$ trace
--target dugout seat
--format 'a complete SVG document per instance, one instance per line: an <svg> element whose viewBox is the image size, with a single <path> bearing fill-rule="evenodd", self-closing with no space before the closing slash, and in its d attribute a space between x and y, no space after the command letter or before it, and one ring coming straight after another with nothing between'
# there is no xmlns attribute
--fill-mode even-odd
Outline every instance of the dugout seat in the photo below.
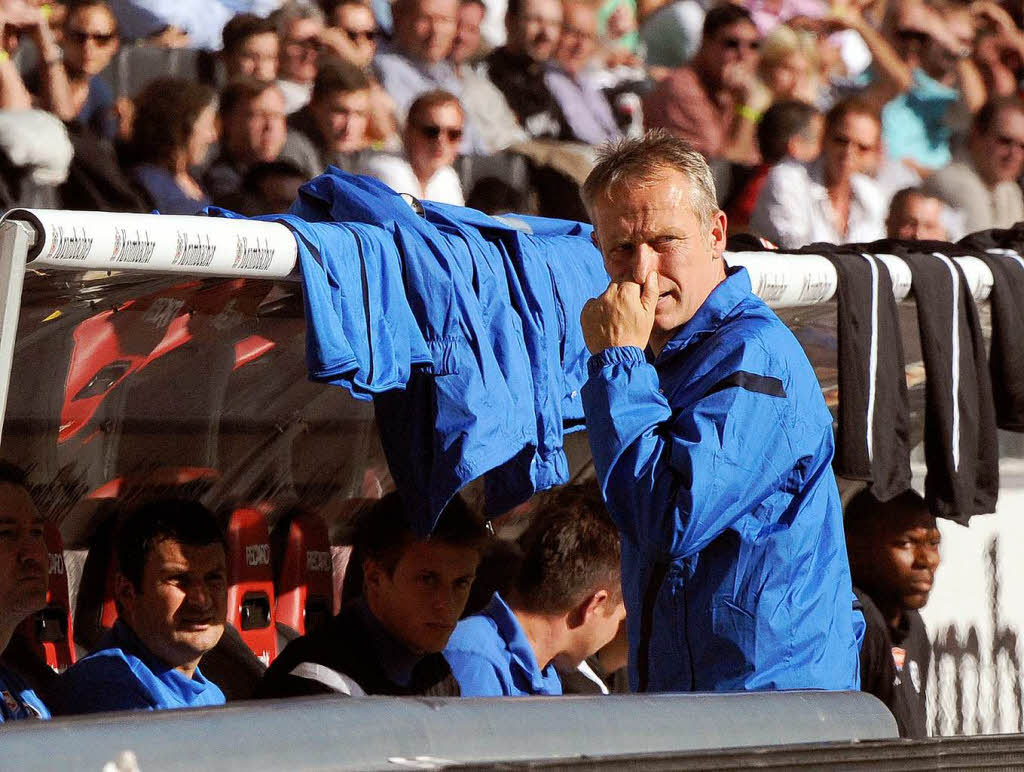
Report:
<svg viewBox="0 0 1024 772"><path fill-rule="evenodd" d="M48 578L49 584L46 599L46 607L26 618L19 626L19 633L31 649L56 672L62 672L76 661L68 581L65 568L63 542L60 532L54 523L47 521L44 526L44 534L48 555Z"/></svg>
<svg viewBox="0 0 1024 772"><path fill-rule="evenodd" d="M225 529L228 551L228 604L227 621L237 629L242 639L252 652L267 666L277 655L277 639L274 617L275 596L269 534L264 516L260 511L250 508L239 508L230 512Z"/></svg>
<svg viewBox="0 0 1024 772"><path fill-rule="evenodd" d="M278 566L276 588L277 592L276 617L279 628L285 628L284 637L288 638L287 630L303 635L314 630L329 619L333 610L333 568L327 527L322 518L316 514L300 511L282 518L274 528L274 541L279 557L274 563Z"/></svg>

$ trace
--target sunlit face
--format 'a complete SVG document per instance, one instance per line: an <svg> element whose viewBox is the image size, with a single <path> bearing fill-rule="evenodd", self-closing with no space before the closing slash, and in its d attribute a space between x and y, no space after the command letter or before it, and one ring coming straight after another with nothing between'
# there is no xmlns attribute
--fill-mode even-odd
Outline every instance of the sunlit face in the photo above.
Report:
<svg viewBox="0 0 1024 772"><path fill-rule="evenodd" d="M48 555L44 539L43 520L26 490L20 486L8 483L0 483L0 564L5 568L0 573L0 617L11 623L16 623L45 606L48 581Z"/></svg>
<svg viewBox="0 0 1024 772"><path fill-rule="evenodd" d="M438 63L449 55L456 32L458 9L458 0L406 0L404 8L408 10L408 14L396 14L395 25L396 41L399 49L410 56L428 63Z"/></svg>
<svg viewBox="0 0 1024 772"><path fill-rule="evenodd" d="M914 194L905 197L890 210L887 222L887 234L889 238L947 241L947 232L941 221L943 206L939 200L928 196Z"/></svg>
<svg viewBox="0 0 1024 772"><path fill-rule="evenodd" d="M119 41L115 19L108 9L102 6L84 6L70 12L65 23L63 48L66 62L71 71L93 76L103 71L109 64L118 50Z"/></svg>
<svg viewBox="0 0 1024 772"><path fill-rule="evenodd" d="M137 588L123 575L118 577L116 591L124 620L150 651L175 668L195 667L195 663L221 639L226 617L227 594L225 549L220 543L202 546L185 545L173 539L163 539L154 545L147 556L143 570L141 586Z"/></svg>
<svg viewBox="0 0 1024 772"><path fill-rule="evenodd" d="M318 58L321 46L319 37L323 27L322 23L315 19L297 19L290 24L284 37L281 42L280 65L280 74L282 78L298 83L312 83L316 77Z"/></svg>
<svg viewBox="0 0 1024 772"><path fill-rule="evenodd" d="M405 549L390 575L384 566L371 559L363 562L367 602L371 611L387 630L413 652L421 654L440 652L444 649L465 607L480 559L479 551L473 547L458 546L428 540L411 542Z"/></svg>
<svg viewBox="0 0 1024 772"><path fill-rule="evenodd" d="M481 26L485 13L485 7L478 3L462 3L459 8L456 33L453 43L450 58L455 64L460 64L472 58L479 51L481 38Z"/></svg>
<svg viewBox="0 0 1024 772"><path fill-rule="evenodd" d="M332 18L333 25L342 31L349 39L353 52L352 62L363 69L369 66L377 49L377 26L372 11L365 5L350 2L337 7Z"/></svg>
<svg viewBox="0 0 1024 772"><path fill-rule="evenodd" d="M578 2L565 5L561 33L555 55L556 60L567 73L576 75L582 72L594 54L597 41L597 14L593 7Z"/></svg>
<svg viewBox="0 0 1024 772"><path fill-rule="evenodd" d="M988 185L993 186L1001 182L1012 181L1020 177L1024 166L1024 113L1014 109L1001 110L993 121L987 132L972 135L972 155L977 172Z"/></svg>
<svg viewBox="0 0 1024 772"><path fill-rule="evenodd" d="M825 132L822 150L826 181L831 184L848 179L853 173L868 173L880 147L881 128L877 120L872 116L850 112Z"/></svg>
<svg viewBox="0 0 1024 772"><path fill-rule="evenodd" d="M709 227L701 223L692 206L691 183L684 173L672 169L646 181L628 180L599 196L591 205L595 242L604 256L605 267L613 281L644 283L652 270L657 270L659 295L650 344L658 352L683 324L692 318L711 292L726 277L721 255L725 247L726 217L719 210Z"/></svg>
<svg viewBox="0 0 1024 772"><path fill-rule="evenodd" d="M414 170L420 178L428 178L443 167L452 164L457 157L463 136L464 117L462 111L457 104L449 102L435 105L410 116L404 133L406 150Z"/></svg>
<svg viewBox="0 0 1024 772"><path fill-rule="evenodd" d="M272 32L266 32L247 37L234 53L225 57L225 64L229 78L244 76L251 77L264 82L271 82L277 78L280 49L280 43L277 35Z"/></svg>
<svg viewBox="0 0 1024 772"><path fill-rule="evenodd" d="M370 103L370 92L365 90L346 92L334 92L323 97L310 105L311 111L328 148L333 152L350 153L364 149L367 145L366 132L369 123Z"/></svg>
<svg viewBox="0 0 1024 772"><path fill-rule="evenodd" d="M194 125L187 147L188 166L197 166L203 163L207 155L210 145L218 140L217 120L215 106L211 104L201 111Z"/></svg>
<svg viewBox="0 0 1024 772"><path fill-rule="evenodd" d="M551 59L558 43L563 19L561 0L524 0L521 11L509 24L507 46L511 52L525 55L535 62L542 63Z"/></svg>

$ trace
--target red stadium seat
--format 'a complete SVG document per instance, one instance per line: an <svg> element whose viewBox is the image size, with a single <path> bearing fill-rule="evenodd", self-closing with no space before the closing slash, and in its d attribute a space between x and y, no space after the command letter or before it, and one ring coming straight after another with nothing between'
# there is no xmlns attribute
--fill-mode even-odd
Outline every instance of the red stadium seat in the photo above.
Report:
<svg viewBox="0 0 1024 772"><path fill-rule="evenodd" d="M264 515L255 508L239 508L232 512L225 528L228 548L228 610L227 619L239 632L243 640L257 657L267 666L277 655L277 639L274 621L274 588L269 535Z"/></svg>
<svg viewBox="0 0 1024 772"><path fill-rule="evenodd" d="M68 581L64 561L63 541L56 525L48 521L44 525L44 533L49 559L49 585L45 608L25 619L20 626L20 632L33 649L55 672L61 672L76 661L75 653Z"/></svg>
<svg viewBox="0 0 1024 772"><path fill-rule="evenodd" d="M276 621L302 635L315 629L332 615L333 607L333 585L332 562L327 528L322 518L312 513L300 513L278 524L278 528L287 528L287 535L283 542L277 586Z"/></svg>

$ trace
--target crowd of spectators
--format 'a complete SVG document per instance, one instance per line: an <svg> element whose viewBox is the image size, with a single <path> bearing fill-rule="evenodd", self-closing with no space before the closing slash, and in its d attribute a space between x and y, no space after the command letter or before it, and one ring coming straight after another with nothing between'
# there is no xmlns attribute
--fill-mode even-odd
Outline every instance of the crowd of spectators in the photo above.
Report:
<svg viewBox="0 0 1024 772"><path fill-rule="evenodd" d="M332 166L377 177L403 193L495 211L505 205L556 217L584 211L545 191L553 177L533 172L550 163L574 192L600 144L658 126L686 140L712 163L719 203L730 215L730 232L752 232L787 248L815 241L864 241L891 235L889 205L897 191L914 190L934 202L942 230L950 239L983 228L1008 226L1024 216L1020 180L1024 167L1024 108L1019 100L1024 50L1018 7L991 0L876 0L745 2L698 0L250 0L225 2L0 0L0 204L192 214L210 203L252 215L286 209L301 182Z"/></svg>

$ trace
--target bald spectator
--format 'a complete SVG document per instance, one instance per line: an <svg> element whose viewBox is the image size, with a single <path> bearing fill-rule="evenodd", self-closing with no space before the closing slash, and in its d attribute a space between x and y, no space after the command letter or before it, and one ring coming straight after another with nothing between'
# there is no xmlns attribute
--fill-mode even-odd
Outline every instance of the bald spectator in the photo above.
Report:
<svg viewBox="0 0 1024 772"><path fill-rule="evenodd" d="M906 188L897 192L892 198L886 223L887 239L948 241L948 233L943 221L945 207L939 199L928 195L915 188Z"/></svg>
<svg viewBox="0 0 1024 772"><path fill-rule="evenodd" d="M319 8L296 2L290 2L282 7L275 18L280 42L279 86L285 97L285 111L290 114L302 108L309 101L317 71L318 57L323 46L322 34L325 27L323 15Z"/></svg>
<svg viewBox="0 0 1024 772"><path fill-rule="evenodd" d="M1024 170L1024 103L1015 98L1000 98L986 103L975 117L968 142L968 159L954 162L932 175L922 186L922 191L938 198L961 213L965 230L970 233L991 228L1007 228L1024 218L1024 202L1018 180Z"/></svg>
<svg viewBox="0 0 1024 772"><path fill-rule="evenodd" d="M318 154L307 138L296 132L289 132L286 123L283 94L274 82L245 78L231 82L220 96L219 109L222 133L219 153L204 175L204 186L214 204L233 208L230 200L242 190L245 177L252 165L277 161L289 161L300 169L307 179L323 171Z"/></svg>
<svg viewBox="0 0 1024 772"><path fill-rule="evenodd" d="M483 0L460 0L456 33L449 58L461 88L460 102L466 113L467 123L475 128L464 148L468 152L487 155L504 149L527 138L504 96L485 74L484 69L476 60L480 53L481 43L481 27L486 10Z"/></svg>
<svg viewBox="0 0 1024 772"><path fill-rule="evenodd" d="M847 242L867 242L882 238L884 234L884 198L874 182L864 173L877 150L881 130L879 113L872 104L851 98L834 106L826 116L821 156L809 165L787 157L769 172L751 216L751 229L783 248L798 248L814 242L842 243Z"/></svg>
<svg viewBox="0 0 1024 772"><path fill-rule="evenodd" d="M342 59L326 59L315 79L309 104L288 118L289 127L310 141L318 154L320 172L330 164L348 171L354 171L360 164L361 154L368 148L367 129L369 124L371 85L367 75L355 65Z"/></svg>
<svg viewBox="0 0 1024 772"><path fill-rule="evenodd" d="M747 10L736 5L724 4L710 10L705 17L701 46L690 65L672 71L644 100L645 121L648 128L663 128L688 142L707 158L721 158L749 165L758 161L755 136L756 125L768 104L768 93L758 88L755 74L758 66L761 37Z"/></svg>
<svg viewBox="0 0 1024 772"><path fill-rule="evenodd" d="M277 79L280 45L275 24L270 19L262 19L252 14L238 14L226 24L222 33L223 45L221 58L229 81L241 77L250 77L261 81L272 82Z"/></svg>
<svg viewBox="0 0 1024 772"><path fill-rule="evenodd" d="M606 96L587 80L586 71L595 54L598 38L598 18L596 8L585 0L569 0L563 3L563 23L553 65L547 72L545 81L567 121L572 139L594 145L617 139L622 135Z"/></svg>
<svg viewBox="0 0 1024 772"><path fill-rule="evenodd" d="M399 120L403 121L413 101L424 92L441 89L454 93L459 93L459 84L451 65L447 60L456 31L458 0L396 0L394 7L395 32L390 45L377 52L373 63L378 80L395 101Z"/></svg>
<svg viewBox="0 0 1024 772"><path fill-rule="evenodd" d="M520 123L532 138L566 139L571 137L571 131L558 103L545 82L545 73L557 47L563 19L561 0L510 0L506 16L507 44L493 51L486 59L488 76L504 95Z"/></svg>

